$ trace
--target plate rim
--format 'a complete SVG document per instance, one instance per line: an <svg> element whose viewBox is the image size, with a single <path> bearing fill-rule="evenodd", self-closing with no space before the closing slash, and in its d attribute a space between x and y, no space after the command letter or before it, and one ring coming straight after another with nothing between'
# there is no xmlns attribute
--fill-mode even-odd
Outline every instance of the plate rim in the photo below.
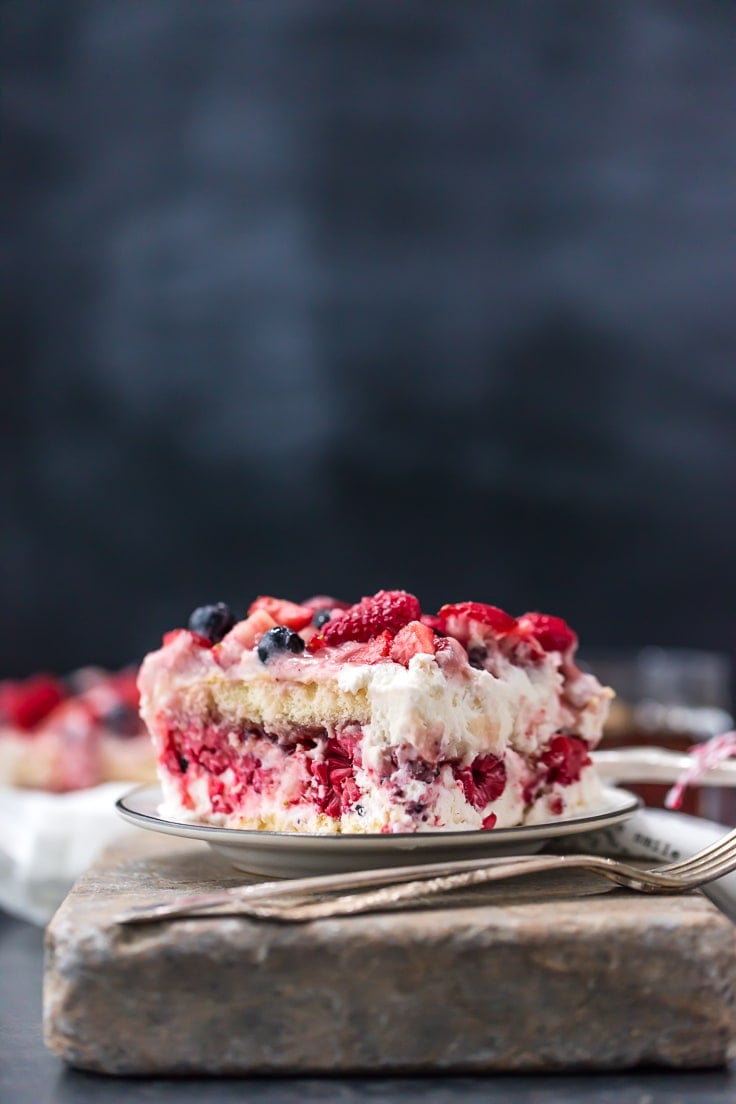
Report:
<svg viewBox="0 0 736 1104"><path fill-rule="evenodd" d="M126 821L142 829L170 835L185 836L209 843L250 846L257 843L305 846L309 844L317 846L328 842L347 848L371 844L390 850L389 845L420 846L431 843L483 841L488 844L495 840L502 842L519 836L533 838L541 833L548 838L585 831L593 828L601 820L607 828L628 818L644 806L641 797L623 787L602 783L603 794L613 794L628 799L617 808L532 824L525 824L483 831L477 829L437 830L409 833L309 833L237 828L174 820L129 808L125 803L142 792L156 790L161 794L160 783L143 783L133 787L115 800L115 811Z"/></svg>

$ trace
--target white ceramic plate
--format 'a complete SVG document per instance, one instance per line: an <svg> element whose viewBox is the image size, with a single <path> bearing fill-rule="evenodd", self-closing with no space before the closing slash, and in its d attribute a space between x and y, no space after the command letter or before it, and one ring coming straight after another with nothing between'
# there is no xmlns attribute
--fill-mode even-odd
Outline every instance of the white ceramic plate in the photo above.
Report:
<svg viewBox="0 0 736 1104"><path fill-rule="evenodd" d="M411 834L366 834L324 835L232 829L166 820L157 813L162 797L159 786L140 786L117 800L116 808L120 815L132 824L150 830L204 842L238 869L266 877L297 877L425 862L450 861L454 859L492 857L498 855L535 853L550 839L612 826L630 817L640 806L639 799L627 791L605 785L601 805L583 814L546 823L486 831L442 831Z"/></svg>

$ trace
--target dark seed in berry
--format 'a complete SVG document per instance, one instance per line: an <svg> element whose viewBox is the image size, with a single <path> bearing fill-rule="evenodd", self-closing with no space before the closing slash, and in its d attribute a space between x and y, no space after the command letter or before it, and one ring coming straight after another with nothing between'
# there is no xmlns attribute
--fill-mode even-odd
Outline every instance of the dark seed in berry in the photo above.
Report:
<svg viewBox="0 0 736 1104"><path fill-rule="evenodd" d="M284 626L276 626L265 633L259 641L257 649L259 659L265 664L274 653L288 651L297 654L303 652L305 645L304 641L297 632Z"/></svg>
<svg viewBox="0 0 736 1104"><path fill-rule="evenodd" d="M212 644L219 643L235 624L235 619L230 609L225 603L220 602L215 604L202 606L194 610L189 619L188 626L189 630L208 640Z"/></svg>
<svg viewBox="0 0 736 1104"><path fill-rule="evenodd" d="M323 627L331 618L331 612L328 608L316 611L312 619L312 624L317 628Z"/></svg>

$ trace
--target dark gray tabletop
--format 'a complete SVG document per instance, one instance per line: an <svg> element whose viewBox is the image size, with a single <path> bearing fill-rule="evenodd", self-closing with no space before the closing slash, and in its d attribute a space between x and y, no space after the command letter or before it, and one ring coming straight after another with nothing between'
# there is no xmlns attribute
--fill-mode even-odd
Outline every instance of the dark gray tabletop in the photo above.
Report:
<svg viewBox="0 0 736 1104"><path fill-rule="evenodd" d="M654 1071L602 1075L477 1077L310 1079L126 1079L108 1078L69 1070L43 1047L41 1027L42 931L0 913L0 1101L5 1104L56 1104L115 1101L203 1101L290 1104L313 1101L323 1104L351 1104L355 1102L422 1104L453 1104L457 1102L516 1102L522 1104L560 1104L582 1100L603 1104L732 1104L736 1099L736 1069L685 1073Z"/></svg>

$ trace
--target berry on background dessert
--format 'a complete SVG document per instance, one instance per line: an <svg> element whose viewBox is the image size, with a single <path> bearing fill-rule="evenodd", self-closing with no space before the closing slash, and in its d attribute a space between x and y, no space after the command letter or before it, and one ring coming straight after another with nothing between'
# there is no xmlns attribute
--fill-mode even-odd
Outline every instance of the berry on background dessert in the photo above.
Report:
<svg viewBox="0 0 736 1104"><path fill-rule="evenodd" d="M66 792L90 787L106 781L145 781L155 777L155 764L149 736L139 716L139 700L136 668L113 673L87 666L64 680L43 673L24 680L0 681L0 784L58 792Z"/></svg>
<svg viewBox="0 0 736 1104"><path fill-rule="evenodd" d="M197 608L187 627L166 634L161 648L147 656L140 670L141 710L156 747L164 817L230 827L308 833L359 833L489 829L557 819L595 805L600 790L589 752L599 741L612 692L574 664L577 637L562 619L534 612L515 618L496 607L475 602L444 605L436 615L424 615L416 598L405 591L382 591L351 606L323 595L300 603L259 596L239 622L224 603Z"/></svg>

